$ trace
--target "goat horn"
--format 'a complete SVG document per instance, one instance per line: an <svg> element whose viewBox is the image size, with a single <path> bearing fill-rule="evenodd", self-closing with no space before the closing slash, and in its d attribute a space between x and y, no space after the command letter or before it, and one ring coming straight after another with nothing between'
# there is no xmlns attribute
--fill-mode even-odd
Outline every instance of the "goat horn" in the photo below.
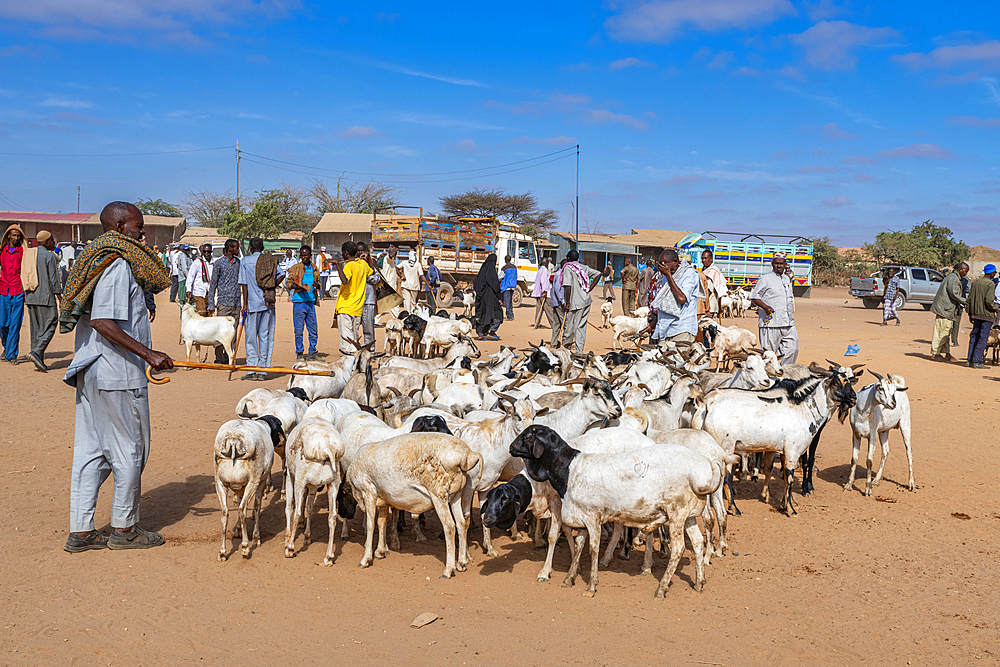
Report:
<svg viewBox="0 0 1000 667"><path fill-rule="evenodd" d="M856 364L851 366L852 371L855 371L865 366L865 364Z"/></svg>
<svg viewBox="0 0 1000 667"><path fill-rule="evenodd" d="M870 373L874 376L880 381L884 380L883 376L874 371L872 371L869 367L868 372Z"/></svg>
<svg viewBox="0 0 1000 667"><path fill-rule="evenodd" d="M242 418L253 419L258 416L255 414L251 414L247 407L244 403L242 414L241 412L239 416Z"/></svg>
<svg viewBox="0 0 1000 667"><path fill-rule="evenodd" d="M396 397L400 397L403 395L402 394L396 387L390 386L386 388L395 394Z"/></svg>
<svg viewBox="0 0 1000 667"><path fill-rule="evenodd" d="M758 355L764 355L765 351L761 349L753 348L748 348L748 351Z"/></svg>
<svg viewBox="0 0 1000 667"><path fill-rule="evenodd" d="M408 393L408 397L412 399L414 396L422 391L422 388L417 388Z"/></svg>
<svg viewBox="0 0 1000 667"><path fill-rule="evenodd" d="M839 368L840 366L840 364L836 362L826 359L827 362L833 366Z"/></svg>
<svg viewBox="0 0 1000 667"><path fill-rule="evenodd" d="M512 404L517 400L508 394L501 392L496 392L497 396L501 399L506 400Z"/></svg>

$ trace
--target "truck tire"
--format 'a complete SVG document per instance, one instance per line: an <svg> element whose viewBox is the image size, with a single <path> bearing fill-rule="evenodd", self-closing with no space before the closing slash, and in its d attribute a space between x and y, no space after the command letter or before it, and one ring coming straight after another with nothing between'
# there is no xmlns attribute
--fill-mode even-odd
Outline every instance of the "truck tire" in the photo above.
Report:
<svg viewBox="0 0 1000 667"><path fill-rule="evenodd" d="M520 307L523 297L522 288L518 285L513 290L512 299L512 303L513 307Z"/></svg>
<svg viewBox="0 0 1000 667"><path fill-rule="evenodd" d="M875 309L879 307L882 301L878 298L871 297L867 297L862 299L865 308L870 309Z"/></svg>
<svg viewBox="0 0 1000 667"><path fill-rule="evenodd" d="M906 301L906 296L904 292L898 290L895 302L895 307L897 311L903 309L905 305Z"/></svg>
<svg viewBox="0 0 1000 667"><path fill-rule="evenodd" d="M455 289L450 283L444 282L440 282L438 286L436 297L438 308L446 309L452 306L455 294Z"/></svg>
<svg viewBox="0 0 1000 667"><path fill-rule="evenodd" d="M326 294L328 298L336 300L338 296L340 286L331 284L332 285L328 286Z"/></svg>

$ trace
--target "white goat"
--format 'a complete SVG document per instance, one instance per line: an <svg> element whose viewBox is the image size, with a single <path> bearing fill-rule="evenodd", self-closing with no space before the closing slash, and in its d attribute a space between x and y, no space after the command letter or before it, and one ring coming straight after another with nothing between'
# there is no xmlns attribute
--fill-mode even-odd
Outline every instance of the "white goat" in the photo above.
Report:
<svg viewBox="0 0 1000 667"><path fill-rule="evenodd" d="M198 314L193 304L185 304L181 310L181 338L186 347L186 359L190 362L193 349L199 358L201 346L211 346L222 345L232 360L234 353L233 348L236 334L234 317L228 316L204 317Z"/></svg>
<svg viewBox="0 0 1000 667"><path fill-rule="evenodd" d="M329 371L333 374L329 376L297 375L289 375L288 390L298 387L304 391L309 401L314 401L321 398L339 398L353 372L356 361L355 356L346 356L332 363L314 362L298 362L292 367L297 369L322 370Z"/></svg>
<svg viewBox="0 0 1000 667"><path fill-rule="evenodd" d="M468 520L475 481L468 473L482 462L482 457L457 437L441 433L409 433L367 445L359 451L348 469L347 477L355 495L366 514L366 539L364 555L359 567L370 567L373 557L383 558L387 555L386 529L390 507L418 514L434 509L443 527L446 546L446 563L443 578L451 578L456 570L465 571L469 561L467 541ZM379 541L377 550L372 553L376 517L378 521ZM458 533L457 564L455 538L456 528ZM380 507L386 510L378 513Z"/></svg>
<svg viewBox="0 0 1000 667"><path fill-rule="evenodd" d="M301 422L289 436L286 455L287 471L285 481L286 509L286 536L285 557L293 557L295 550L294 546L297 528L305 506L305 526L304 539L307 544L311 536L311 518L317 489L327 487L329 514L328 520L329 530L327 551L323 563L328 566L333 565L338 506L337 499L340 488L341 476L339 461L346 450L339 434L332 424L323 419L313 418Z"/></svg>
<svg viewBox="0 0 1000 667"><path fill-rule="evenodd" d="M610 299L601 305L600 311L602 319L601 327L602 329L611 327L611 321L613 313L613 303Z"/></svg>
<svg viewBox="0 0 1000 667"><path fill-rule="evenodd" d="M244 558L250 558L252 542L246 527L246 511L252 507L254 516L253 544L260 546L259 524L261 504L267 478L272 468L275 442L272 431L268 424L260 421L237 419L228 421L221 426L214 441L214 468L216 489L222 512L222 543L218 556L220 562L228 558L228 545L226 539L229 513L228 494L231 489L237 498L238 523L233 527L233 537L242 536L241 553Z"/></svg>
<svg viewBox="0 0 1000 667"><path fill-rule="evenodd" d="M686 532L695 553L695 591L701 591L704 586L704 538L695 518L704 512L708 496L722 483L724 470L696 452L682 447L662 446L647 447L618 454L584 454L569 445L550 429L534 425L525 430L511 445L511 454L524 458L526 474L533 479L546 479L562 498L561 519L565 527L587 529L577 535L572 561L564 585L573 586L585 540L589 534L591 574L584 596L592 597L596 593L601 527L604 522L617 522L649 534L668 523L671 554L666 570L656 591L656 597L663 597L680 560Z"/></svg>
<svg viewBox="0 0 1000 667"><path fill-rule="evenodd" d="M913 491L915 487L910 435L911 431L911 415L905 380L902 376L889 374L885 377L869 370L879 381L857 391L857 402L851 410L849 417L853 434L852 464L848 481L844 487L845 492L853 487L861 440L865 437L868 441L867 472L865 495L872 496L872 487L880 484L889 450L889 431L895 428L899 429L905 447L909 470L908 489ZM881 462L873 481L872 474L875 440L877 436L881 447Z"/></svg>
<svg viewBox="0 0 1000 667"><path fill-rule="evenodd" d="M470 319L474 316L475 302L475 296L474 292L470 290L463 291L462 302L464 307L463 316Z"/></svg>
<svg viewBox="0 0 1000 667"><path fill-rule="evenodd" d="M800 381L787 380L766 391L749 391L737 389L717 389L706 396L693 421L692 426L707 431L729 455L765 451L765 482L761 497L767 503L771 463L776 452L782 455L785 485L781 507L790 514L796 514L791 495L794 472L802 455L809 449L809 460L803 470L803 493L811 492L811 466L822 430L836 410L842 423L857 400L852 384L858 381L852 369L833 365L829 370L813 365L814 375Z"/></svg>
<svg viewBox="0 0 1000 667"><path fill-rule="evenodd" d="M614 332L613 348L618 348L625 349L624 337L634 337L641 331L647 327L648 323L646 317L630 317L623 315L609 319Z"/></svg>

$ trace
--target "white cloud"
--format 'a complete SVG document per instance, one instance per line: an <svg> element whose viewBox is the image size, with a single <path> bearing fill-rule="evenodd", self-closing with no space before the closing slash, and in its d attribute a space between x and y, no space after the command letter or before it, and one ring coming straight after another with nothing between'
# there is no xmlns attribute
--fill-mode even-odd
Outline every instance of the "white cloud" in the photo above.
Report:
<svg viewBox="0 0 1000 667"><path fill-rule="evenodd" d="M653 0L655 1L628 5L620 14L610 17L605 23L605 28L613 39L624 41L655 42L667 42L677 37L686 29L699 31L714 32L735 28L744 29L768 24L785 15L795 15L797 12L789 0Z"/></svg>
<svg viewBox="0 0 1000 667"><path fill-rule="evenodd" d="M612 71L616 71L628 68L650 68L655 67L654 63L633 57L616 60L609 64L608 68Z"/></svg>
<svg viewBox="0 0 1000 667"><path fill-rule="evenodd" d="M943 160L950 160L957 159L957 155L949 149L936 144L924 143L897 147L879 152L879 157L888 159L901 158L917 158Z"/></svg>
<svg viewBox="0 0 1000 667"><path fill-rule="evenodd" d="M349 139L366 138L377 136L381 133L369 126L353 126L345 130L341 131L335 133L337 137Z"/></svg>
<svg viewBox="0 0 1000 667"><path fill-rule="evenodd" d="M64 108L78 109L85 108L92 108L93 106L92 102L81 100L72 100L59 98L54 96L51 96L41 103L42 106Z"/></svg>
<svg viewBox="0 0 1000 667"><path fill-rule="evenodd" d="M860 47L887 47L900 38L900 34L893 28L873 28L850 23L846 21L830 21L818 23L802 33L790 36L791 41L805 49L807 63L821 70L850 70L855 68L857 61L854 51Z"/></svg>
<svg viewBox="0 0 1000 667"><path fill-rule="evenodd" d="M626 114L615 113L605 109L593 110L584 115L584 121L591 123L618 123L637 130L644 130L648 129L648 123L642 120Z"/></svg>
<svg viewBox="0 0 1000 667"><path fill-rule="evenodd" d="M965 64L1000 66L1000 41L991 40L977 43L947 46L941 46L926 54L914 52L891 57L893 61L915 70L930 68L949 68Z"/></svg>
<svg viewBox="0 0 1000 667"><path fill-rule="evenodd" d="M849 139L854 140L861 139L858 135L847 132L839 128L836 123L831 122L825 125L821 128L823 133L827 138L834 139Z"/></svg>
<svg viewBox="0 0 1000 667"><path fill-rule="evenodd" d="M852 204L854 202L848 200L845 196L841 195L836 197L822 200L822 204L825 206L832 207L847 206Z"/></svg>
<svg viewBox="0 0 1000 667"><path fill-rule="evenodd" d="M101 39L112 33L129 41L144 44L146 40L124 36L123 25L130 30L156 32L161 40L186 46L201 46L207 42L192 31L203 25L227 25L252 16L256 21L281 18L301 7L300 0L171 0L167 3L160 0L32 0L28 2L0 2L0 18L40 25L44 35L59 39Z"/></svg>

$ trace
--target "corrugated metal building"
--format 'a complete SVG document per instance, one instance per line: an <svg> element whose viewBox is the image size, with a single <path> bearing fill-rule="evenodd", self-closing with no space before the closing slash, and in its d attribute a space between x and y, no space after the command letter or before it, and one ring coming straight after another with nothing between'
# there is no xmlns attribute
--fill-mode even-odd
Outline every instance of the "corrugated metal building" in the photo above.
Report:
<svg viewBox="0 0 1000 667"><path fill-rule="evenodd" d="M581 262L602 272L608 261L612 262L616 284L620 284L620 273L624 265L624 257L630 257L636 266L643 264L642 260L651 258L655 262L663 248L674 247L688 232L676 230L632 229L630 234L579 234L579 250L581 254ZM576 235L568 232L550 232L550 239L558 245L557 256L560 261L572 247L576 247Z"/></svg>
<svg viewBox="0 0 1000 667"><path fill-rule="evenodd" d="M0 211L0 225L4 229L11 224L18 224L32 244L37 233L42 230L50 231L57 243L72 242L83 243L94 239L103 232L99 213L54 213L11 211ZM163 245L179 241L187 228L185 217L170 217L150 215L144 215L144 226L147 245Z"/></svg>
<svg viewBox="0 0 1000 667"><path fill-rule="evenodd" d="M371 243L372 214L330 213L325 213L312 232L312 247L317 248L326 245L329 251L338 250L344 242L349 241Z"/></svg>

